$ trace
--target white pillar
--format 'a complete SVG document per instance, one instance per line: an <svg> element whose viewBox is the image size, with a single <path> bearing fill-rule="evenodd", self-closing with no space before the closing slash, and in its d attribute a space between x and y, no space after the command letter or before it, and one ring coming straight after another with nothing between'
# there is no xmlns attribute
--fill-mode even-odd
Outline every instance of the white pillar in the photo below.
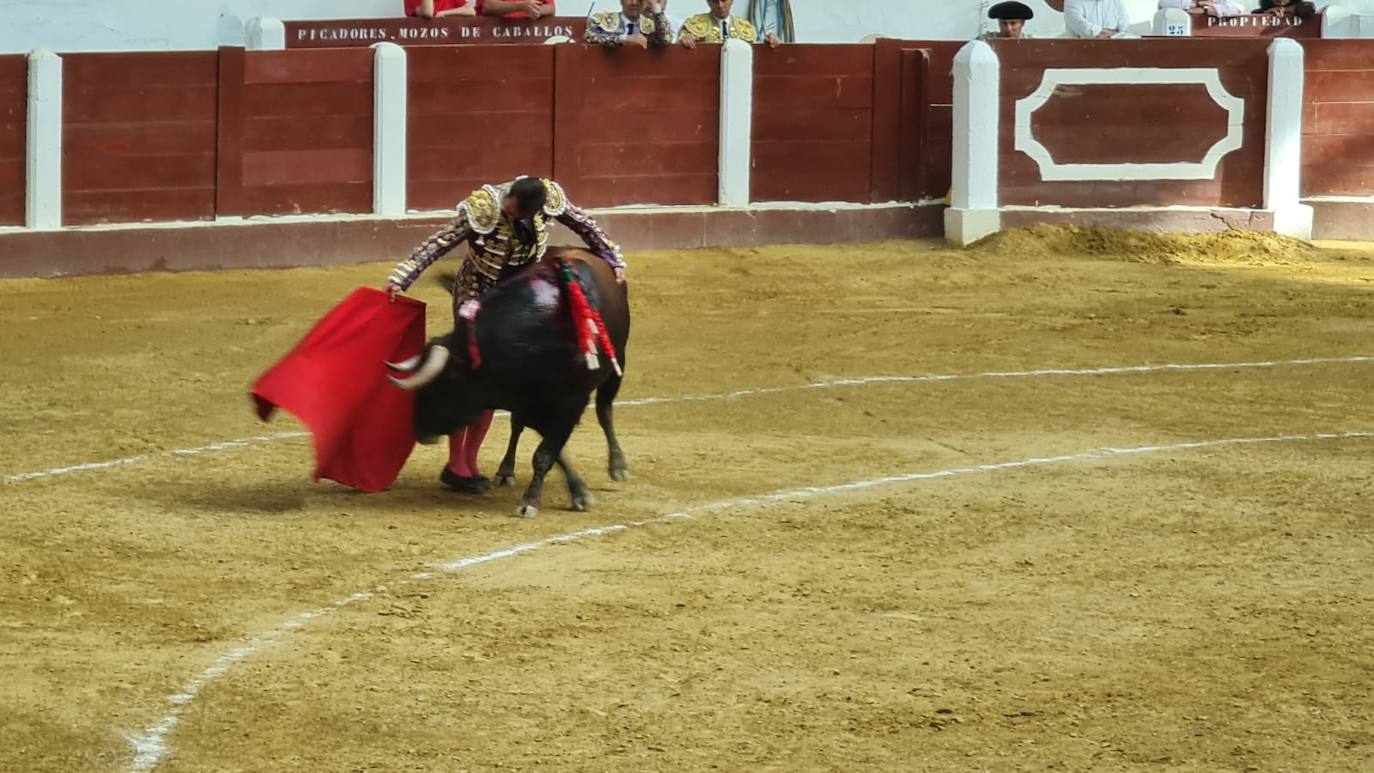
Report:
<svg viewBox="0 0 1374 773"><path fill-rule="evenodd" d="M1290 38L1278 38L1268 47L1269 65L1268 104L1265 143L1265 160L1263 184L1263 207L1273 212L1276 232L1303 239L1312 238L1313 210L1300 202L1302 124L1304 69L1304 51L1300 44Z"/></svg>
<svg viewBox="0 0 1374 773"><path fill-rule="evenodd" d="M1192 16L1183 10L1175 8L1159 9L1152 18L1152 36L1191 36Z"/></svg>
<svg viewBox="0 0 1374 773"><path fill-rule="evenodd" d="M261 51L273 51L286 50L286 33L283 21L270 17L256 17L246 21L244 33L246 50Z"/></svg>
<svg viewBox="0 0 1374 773"><path fill-rule="evenodd" d="M744 207L750 203L753 90L753 46L742 41L730 39L721 48L721 74L719 158L719 205L729 207Z"/></svg>
<svg viewBox="0 0 1374 773"><path fill-rule="evenodd" d="M407 192L407 129L408 125L407 102L407 56L403 47L393 43L379 43L374 45L374 213L385 215L402 215L406 212Z"/></svg>
<svg viewBox="0 0 1374 773"><path fill-rule="evenodd" d="M36 49L28 57L27 141L26 158L26 226L35 229L54 229L62 227L62 208L63 63L58 55L47 49Z"/></svg>
<svg viewBox="0 0 1374 773"><path fill-rule="evenodd" d="M1000 64L991 47L983 41L972 41L961 48L954 60L953 163L951 206L945 213L945 238L957 244L967 244L1001 229L998 192Z"/></svg>

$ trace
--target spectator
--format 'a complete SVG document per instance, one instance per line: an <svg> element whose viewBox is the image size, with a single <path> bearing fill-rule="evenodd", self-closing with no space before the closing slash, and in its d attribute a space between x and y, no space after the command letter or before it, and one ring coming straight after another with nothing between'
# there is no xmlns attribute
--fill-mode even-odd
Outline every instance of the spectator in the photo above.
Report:
<svg viewBox="0 0 1374 773"><path fill-rule="evenodd" d="M633 45L646 48L651 44L657 46L670 45L673 41L671 23L656 0L620 0L621 11L593 14L588 17L585 42L610 47Z"/></svg>
<svg viewBox="0 0 1374 773"><path fill-rule="evenodd" d="M734 0L706 0L711 12L696 15L687 19L678 35L684 48L693 49L698 42L715 43L722 43L727 39L736 39L751 43L760 41L760 34L753 24L747 20L731 15ZM770 47L776 48L782 41L773 33L764 38Z"/></svg>
<svg viewBox="0 0 1374 773"><path fill-rule="evenodd" d="M669 0L659 0L659 4L670 25L670 37L676 40L677 31L682 28L682 22L674 15L668 12L668 8Z"/></svg>
<svg viewBox="0 0 1374 773"><path fill-rule="evenodd" d="M1159 0L1158 9L1176 9L1183 10L1192 15L1220 18L1245 15L1247 13L1243 6L1236 0Z"/></svg>
<svg viewBox="0 0 1374 773"><path fill-rule="evenodd" d="M1104 39L1110 38L1126 31L1130 23L1123 0L1065 0L1064 13L1067 30L1070 36L1075 38Z"/></svg>
<svg viewBox="0 0 1374 773"><path fill-rule="evenodd" d="M1033 18L1033 12L1031 8L1023 3L1012 0L1005 2L999 2L989 8L988 17L997 21L999 27L996 32L985 34L982 38L1021 39L1030 37L1024 31L1025 22Z"/></svg>
<svg viewBox="0 0 1374 773"><path fill-rule="evenodd" d="M476 15L476 9L470 0L404 0L404 8L407 16L429 19L452 16L472 16Z"/></svg>
<svg viewBox="0 0 1374 773"><path fill-rule="evenodd" d="M794 43L795 39L792 11L789 0L749 0L748 20L764 35L763 41L770 42L770 47L774 45L769 38L776 38L781 42Z"/></svg>
<svg viewBox="0 0 1374 773"><path fill-rule="evenodd" d="M478 14L486 16L496 16L515 19L538 19L542 17L555 15L555 5L554 0L476 0Z"/></svg>
<svg viewBox="0 0 1374 773"><path fill-rule="evenodd" d="M1279 16L1295 16L1304 20L1316 14L1316 9L1314 3L1300 0L1260 0L1259 8L1252 13Z"/></svg>

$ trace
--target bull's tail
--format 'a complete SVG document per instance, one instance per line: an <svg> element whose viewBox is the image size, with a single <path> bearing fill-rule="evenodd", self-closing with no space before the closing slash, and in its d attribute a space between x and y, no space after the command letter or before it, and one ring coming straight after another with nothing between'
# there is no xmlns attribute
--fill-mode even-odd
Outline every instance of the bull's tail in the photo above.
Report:
<svg viewBox="0 0 1374 773"><path fill-rule="evenodd" d="M574 333L577 338L580 352L584 357L589 371L600 368L598 345L610 362L618 377L623 375L614 345L610 339L606 326L598 310L591 306L581 284L568 260L561 258L557 260L557 273L562 290L568 297Z"/></svg>

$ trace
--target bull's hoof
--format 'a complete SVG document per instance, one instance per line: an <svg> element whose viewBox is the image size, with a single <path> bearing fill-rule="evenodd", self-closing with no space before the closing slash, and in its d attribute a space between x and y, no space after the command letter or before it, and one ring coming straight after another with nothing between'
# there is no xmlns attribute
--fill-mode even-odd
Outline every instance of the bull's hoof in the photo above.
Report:
<svg viewBox="0 0 1374 773"><path fill-rule="evenodd" d="M539 512L539 508L533 505L527 504L521 504L516 509L515 513L516 517L525 518L536 518Z"/></svg>
<svg viewBox="0 0 1374 773"><path fill-rule="evenodd" d="M595 497L588 491L573 493L571 498L573 511L584 512L595 507L597 503Z"/></svg>
<svg viewBox="0 0 1374 773"><path fill-rule="evenodd" d="M622 482L628 481L630 477L629 469L622 467L619 468L611 468L609 471L609 476L613 481Z"/></svg>
<svg viewBox="0 0 1374 773"><path fill-rule="evenodd" d="M504 488L514 487L517 479L513 473L508 473L498 471L493 481L495 487Z"/></svg>

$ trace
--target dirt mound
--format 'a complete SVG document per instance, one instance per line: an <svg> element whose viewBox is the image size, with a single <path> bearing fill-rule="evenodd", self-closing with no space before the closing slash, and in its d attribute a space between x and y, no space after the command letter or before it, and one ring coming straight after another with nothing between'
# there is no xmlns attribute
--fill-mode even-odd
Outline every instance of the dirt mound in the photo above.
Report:
<svg viewBox="0 0 1374 773"><path fill-rule="evenodd" d="M1006 257L1060 255L1084 255L1136 262L1163 264L1192 263L1231 263L1265 265L1279 265L1310 262L1317 254L1319 249L1304 241L1272 233L1235 230L1203 234L1165 234L1120 230L1096 226L1038 224L1028 228L1016 229L995 234L978 241L969 247L970 251Z"/></svg>

